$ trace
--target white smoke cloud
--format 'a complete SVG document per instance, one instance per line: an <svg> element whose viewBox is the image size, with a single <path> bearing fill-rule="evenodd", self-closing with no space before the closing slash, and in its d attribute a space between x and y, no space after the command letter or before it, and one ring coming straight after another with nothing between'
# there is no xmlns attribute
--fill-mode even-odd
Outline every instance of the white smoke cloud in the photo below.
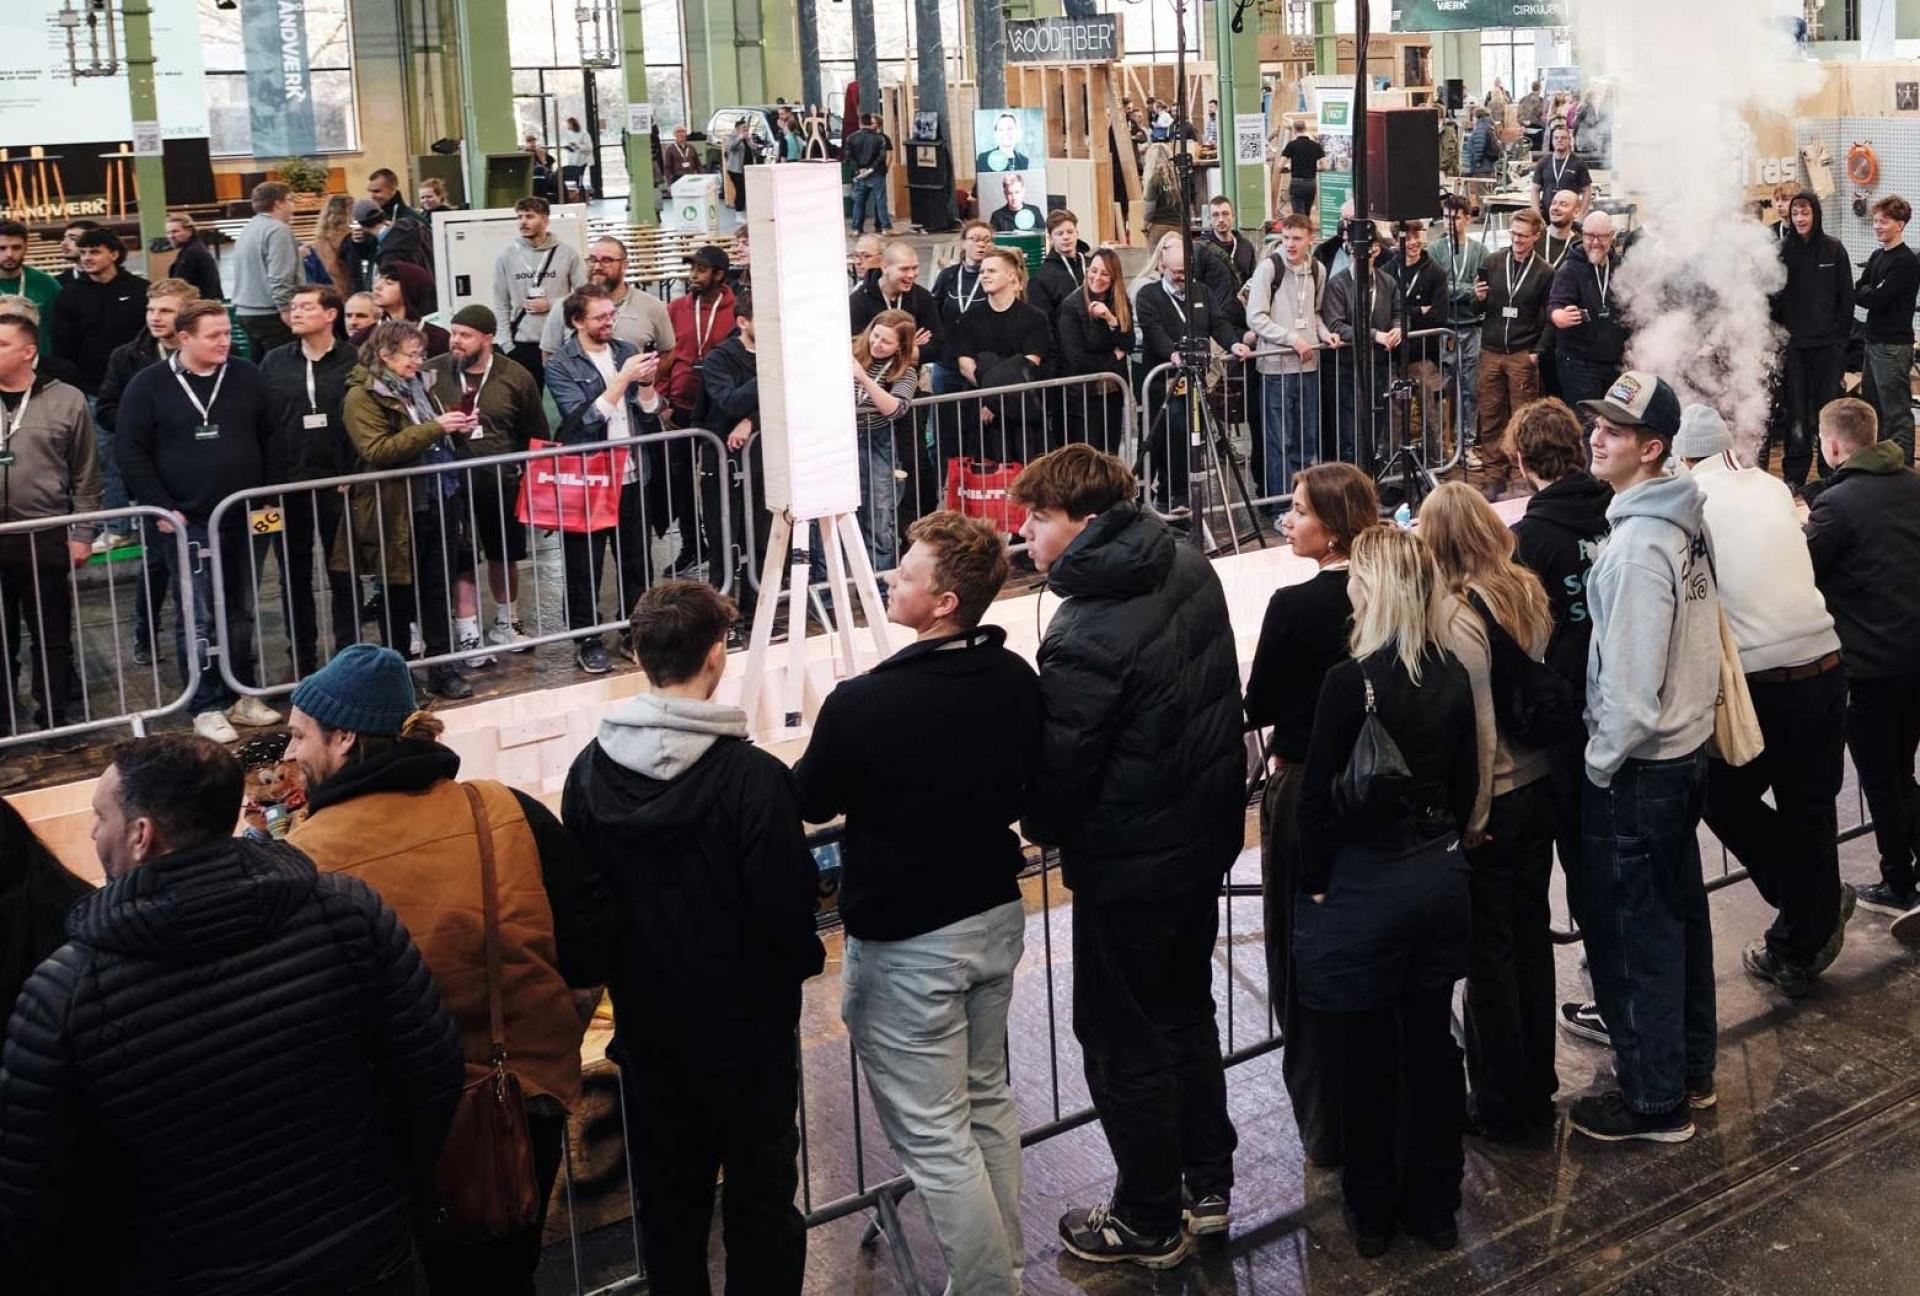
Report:
<svg viewBox="0 0 1920 1296"><path fill-rule="evenodd" d="M1744 215L1747 178L1741 168L1754 143L1743 113L1753 109L1790 115L1795 104L1819 86L1820 69L1800 55L1787 21L1802 11L1797 0L1589 0L1575 5L1576 37L1583 73L1611 79L1614 193L1634 196L1645 233L1634 242L1616 282L1623 310L1634 327L1628 361L1672 382L1684 403L1709 403L1726 418L1751 458L1765 431L1779 342L1767 298L1785 282L1772 233Z"/></svg>

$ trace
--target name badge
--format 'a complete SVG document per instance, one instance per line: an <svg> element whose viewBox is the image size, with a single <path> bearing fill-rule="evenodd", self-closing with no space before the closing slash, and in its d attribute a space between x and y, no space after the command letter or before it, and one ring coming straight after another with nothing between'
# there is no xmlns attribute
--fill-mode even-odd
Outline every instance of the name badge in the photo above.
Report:
<svg viewBox="0 0 1920 1296"><path fill-rule="evenodd" d="M328 416L323 413L311 413L303 417L303 428L310 430L318 430L325 429L328 425Z"/></svg>
<svg viewBox="0 0 1920 1296"><path fill-rule="evenodd" d="M1603 305L1598 313L1599 319L1607 319L1611 317L1611 306Z"/></svg>
<svg viewBox="0 0 1920 1296"><path fill-rule="evenodd" d="M468 435L470 440L480 440L485 434L486 428L481 424L477 422Z"/></svg>
<svg viewBox="0 0 1920 1296"><path fill-rule="evenodd" d="M544 299L547 295L546 289L542 286L530 286L527 291L527 295L528 299Z"/></svg>
<svg viewBox="0 0 1920 1296"><path fill-rule="evenodd" d="M1503 307L1502 313L1503 317L1510 320L1519 318L1520 313L1517 307L1511 306Z"/></svg>
<svg viewBox="0 0 1920 1296"><path fill-rule="evenodd" d="M217 440L220 436L220 430L219 425L209 422L204 422L196 427L194 431L194 439L198 441L206 441Z"/></svg>
<svg viewBox="0 0 1920 1296"><path fill-rule="evenodd" d="M0 468L9 468L15 464L16 460L16 453L10 450L0 451Z"/></svg>
<svg viewBox="0 0 1920 1296"><path fill-rule="evenodd" d="M1304 317L1296 317L1293 324L1293 330L1300 332L1305 332L1309 327L1309 321Z"/></svg>

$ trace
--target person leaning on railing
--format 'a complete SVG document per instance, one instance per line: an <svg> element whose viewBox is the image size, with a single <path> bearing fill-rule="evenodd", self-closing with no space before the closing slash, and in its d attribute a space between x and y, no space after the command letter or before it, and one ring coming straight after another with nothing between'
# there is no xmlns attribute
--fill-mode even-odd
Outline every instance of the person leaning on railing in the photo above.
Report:
<svg viewBox="0 0 1920 1296"><path fill-rule="evenodd" d="M1082 285L1065 296L1056 314L1055 325L1059 342L1058 366L1061 376L1086 377L1108 373L1131 385L1131 358L1136 336L1132 304L1126 292L1119 254L1105 247L1087 257ZM1115 449L1121 444L1124 400L1110 385L1065 390L1064 399L1068 441L1085 441L1104 449Z"/></svg>

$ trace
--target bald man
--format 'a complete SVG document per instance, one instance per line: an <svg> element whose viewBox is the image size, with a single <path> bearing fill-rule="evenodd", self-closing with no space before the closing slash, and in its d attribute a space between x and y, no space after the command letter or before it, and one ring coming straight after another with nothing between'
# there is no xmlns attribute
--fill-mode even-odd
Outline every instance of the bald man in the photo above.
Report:
<svg viewBox="0 0 1920 1296"><path fill-rule="evenodd" d="M1557 271L1571 253L1577 252L1580 245L1580 222L1582 215L1582 201L1580 195L1570 190L1562 190L1555 194L1548 206L1546 215L1547 227L1540 250L1550 267Z"/></svg>
<svg viewBox="0 0 1920 1296"><path fill-rule="evenodd" d="M1614 250L1614 226L1608 213L1594 212L1583 221L1581 250L1570 254L1556 273L1549 297L1550 318L1556 330L1558 376L1562 398L1577 410L1581 401L1602 399L1624 366L1627 331L1618 309L1618 292L1614 280L1620 261Z"/></svg>

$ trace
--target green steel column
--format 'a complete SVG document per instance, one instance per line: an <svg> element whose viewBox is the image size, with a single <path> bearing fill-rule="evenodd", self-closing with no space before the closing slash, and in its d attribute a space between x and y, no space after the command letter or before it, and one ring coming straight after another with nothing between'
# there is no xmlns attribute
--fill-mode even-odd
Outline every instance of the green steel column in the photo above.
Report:
<svg viewBox="0 0 1920 1296"><path fill-rule="evenodd" d="M464 86L483 91L467 94L464 109L464 131L467 153L469 202L480 207L485 197L486 154L518 151L521 142L516 138L511 89L512 81L507 0L466 0L456 7L460 18L458 41L460 78Z"/></svg>
<svg viewBox="0 0 1920 1296"><path fill-rule="evenodd" d="M736 47L737 36L735 8L753 4L755 0L742 0L739 6L732 0L686 0L684 39L688 70L689 107L693 129L703 131L713 111L719 107L744 103L740 61Z"/></svg>
<svg viewBox="0 0 1920 1296"><path fill-rule="evenodd" d="M644 226L656 225L658 217L654 197L655 185L650 135L623 132L627 170L629 178L629 214L634 224ZM622 70L627 103L648 102L650 93L646 77L641 0L622 0Z"/></svg>
<svg viewBox="0 0 1920 1296"><path fill-rule="evenodd" d="M1242 32L1232 32L1233 4L1223 3L1212 6L1216 21L1213 41L1220 106L1219 130L1224 193L1233 202L1240 226L1252 227L1266 218L1265 205L1268 188L1264 163L1242 166L1231 164L1234 148L1234 119L1236 112L1259 113L1261 102L1259 66L1259 23L1257 6L1246 9ZM1196 124L1204 124L1205 104L1200 104L1193 114Z"/></svg>
<svg viewBox="0 0 1920 1296"><path fill-rule="evenodd" d="M793 104L802 101L803 95L797 9L794 0L761 0L762 46L765 85L763 101L770 102L783 97Z"/></svg>
<svg viewBox="0 0 1920 1296"><path fill-rule="evenodd" d="M1322 75L1338 74L1338 48L1337 44L1338 28L1335 0L1312 0L1312 30L1314 37L1315 59L1315 73Z"/></svg>
<svg viewBox="0 0 1920 1296"><path fill-rule="evenodd" d="M147 0L126 0L123 14L132 122L158 122L151 29L151 7ZM134 163L135 183L142 251L166 233L166 202L163 165L161 157L138 157Z"/></svg>

